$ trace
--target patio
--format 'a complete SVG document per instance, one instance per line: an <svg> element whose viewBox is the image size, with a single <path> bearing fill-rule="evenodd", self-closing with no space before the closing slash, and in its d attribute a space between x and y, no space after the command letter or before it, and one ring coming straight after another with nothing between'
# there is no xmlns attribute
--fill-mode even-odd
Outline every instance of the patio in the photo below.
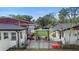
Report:
<svg viewBox="0 0 79 59"><path fill-rule="evenodd" d="M51 48L51 46L52 42L48 43L50 42L46 41L40 40L42 41L31 40L30 42L29 40L29 45L25 48L17 48L7 50L9 51L79 51L79 49L70 49L58 48L60 49Z"/></svg>
<svg viewBox="0 0 79 59"><path fill-rule="evenodd" d="M29 46L28 44L27 49L48 49L49 48L50 50L52 42L50 42L42 40L38 41L40 40L32 40L30 41L29 42Z"/></svg>

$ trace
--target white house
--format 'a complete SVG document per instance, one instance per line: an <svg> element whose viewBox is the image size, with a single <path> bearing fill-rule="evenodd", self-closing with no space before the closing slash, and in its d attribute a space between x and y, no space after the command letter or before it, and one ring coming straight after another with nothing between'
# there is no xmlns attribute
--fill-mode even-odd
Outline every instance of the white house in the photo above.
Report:
<svg viewBox="0 0 79 59"><path fill-rule="evenodd" d="M60 41L60 39L59 32L57 31L53 32L48 36L50 36L50 40L55 41Z"/></svg>
<svg viewBox="0 0 79 59"><path fill-rule="evenodd" d="M30 25L32 26L28 26L28 33L34 33L35 32L34 28L35 30L35 24Z"/></svg>
<svg viewBox="0 0 79 59"><path fill-rule="evenodd" d="M12 24L0 23L0 51L3 51L8 49L14 46L18 47L21 46L21 42L24 42L26 39L26 32L25 28L14 24Z"/></svg>
<svg viewBox="0 0 79 59"><path fill-rule="evenodd" d="M38 30L39 25L37 24L31 23L30 27L29 25L28 28L28 33L34 33L37 28Z"/></svg>
<svg viewBox="0 0 79 59"><path fill-rule="evenodd" d="M64 30L64 38L67 44L74 44L79 45L79 25L76 25L71 28L68 28Z"/></svg>
<svg viewBox="0 0 79 59"><path fill-rule="evenodd" d="M50 35L52 36L52 40L57 41L61 41L63 45L64 43L65 45L64 35L62 31L62 25L64 26L64 28L63 29L67 27L68 24L64 24L66 25L60 24L58 24L54 26L53 29L53 33ZM54 32L56 36L55 37L53 36L52 35Z"/></svg>
<svg viewBox="0 0 79 59"><path fill-rule="evenodd" d="M59 34L57 37L61 37L59 39L63 42L65 43L63 44L75 44L79 45L79 25L77 25L75 24L71 26L71 24L64 23L62 24L57 24L54 28L53 26L54 31L55 29L56 35Z"/></svg>

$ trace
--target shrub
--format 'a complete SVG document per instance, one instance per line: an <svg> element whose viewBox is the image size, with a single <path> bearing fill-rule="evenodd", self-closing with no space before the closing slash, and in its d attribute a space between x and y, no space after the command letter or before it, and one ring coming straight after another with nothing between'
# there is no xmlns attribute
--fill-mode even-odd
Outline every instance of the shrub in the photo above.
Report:
<svg viewBox="0 0 79 59"><path fill-rule="evenodd" d="M71 44L67 44L62 46L64 47L62 48L67 49L79 49L79 45Z"/></svg>

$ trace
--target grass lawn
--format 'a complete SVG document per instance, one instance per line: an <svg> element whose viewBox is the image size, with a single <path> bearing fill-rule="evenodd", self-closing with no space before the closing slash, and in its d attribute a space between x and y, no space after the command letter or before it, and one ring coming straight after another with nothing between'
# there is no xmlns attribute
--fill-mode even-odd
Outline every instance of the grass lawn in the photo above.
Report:
<svg viewBox="0 0 79 59"><path fill-rule="evenodd" d="M36 31L36 35L39 36L48 36L48 31ZM49 34L53 32L54 31L49 31Z"/></svg>
<svg viewBox="0 0 79 59"><path fill-rule="evenodd" d="M37 31L36 34L38 36L48 36L48 33L45 31Z"/></svg>

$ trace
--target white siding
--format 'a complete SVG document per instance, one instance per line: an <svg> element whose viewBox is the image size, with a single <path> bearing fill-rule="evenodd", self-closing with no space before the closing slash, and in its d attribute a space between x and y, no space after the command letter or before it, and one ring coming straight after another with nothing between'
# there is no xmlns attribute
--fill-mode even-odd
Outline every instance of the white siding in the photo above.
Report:
<svg viewBox="0 0 79 59"><path fill-rule="evenodd" d="M76 44L77 41L78 43L77 39L78 35L77 37L78 33L76 32L79 32L79 29L78 31L76 30L66 30L64 33L64 37L67 43L72 44ZM70 36L70 34L71 34L71 35Z"/></svg>
<svg viewBox="0 0 79 59"><path fill-rule="evenodd" d="M59 38L59 31L56 31L56 37Z"/></svg>
<svg viewBox="0 0 79 59"><path fill-rule="evenodd" d="M9 47L12 47L17 45L17 39L18 41L17 32L13 31L12 31L10 32L9 33L10 40L9 43ZM16 33L16 40L11 40L11 33L14 33L12 32Z"/></svg>
<svg viewBox="0 0 79 59"><path fill-rule="evenodd" d="M54 41L60 41L59 35L59 31L56 31L56 37L53 37L52 35L53 33L50 34L50 39Z"/></svg>
<svg viewBox="0 0 79 59"><path fill-rule="evenodd" d="M4 41L3 37L4 39L3 32L1 32L1 35L2 39L0 41L0 51L3 50L7 50L9 47L9 39L5 39Z"/></svg>
<svg viewBox="0 0 79 59"><path fill-rule="evenodd" d="M17 32L15 31L0 31L1 32L1 36L0 45L0 51L3 51L8 49L13 46L17 45L17 39L18 41ZM19 38L20 42L21 42L25 40L26 35L26 31L24 29L22 32L21 30L23 38L21 39L19 36L20 40ZM13 40L12 42L11 37L11 33L14 32L16 33L16 40ZM3 34L4 32L8 32L9 39L8 37L8 39L4 39L4 35Z"/></svg>
<svg viewBox="0 0 79 59"><path fill-rule="evenodd" d="M70 31L65 31L64 34L64 38L67 44L68 42L69 44L69 35Z"/></svg>
<svg viewBox="0 0 79 59"><path fill-rule="evenodd" d="M20 40L20 46L23 46L21 45L24 41L25 43L26 38L27 40L26 30L21 31L22 33L22 40L19 36ZM19 34L20 34L20 33L19 32Z"/></svg>

